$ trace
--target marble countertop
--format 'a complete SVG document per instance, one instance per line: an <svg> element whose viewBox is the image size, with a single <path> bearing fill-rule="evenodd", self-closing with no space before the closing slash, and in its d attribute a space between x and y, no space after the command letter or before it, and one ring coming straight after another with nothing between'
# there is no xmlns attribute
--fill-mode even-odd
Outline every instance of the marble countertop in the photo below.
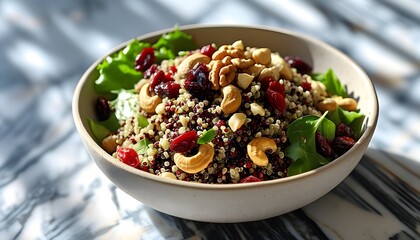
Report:
<svg viewBox="0 0 420 240"><path fill-rule="evenodd" d="M321 1L232 0L182 1L159 0L155 1L111 0L60 1L42 0L37 1L3 0L0 4L0 226L0 239L264 239L420 239L420 2L415 0ZM380 111L377 129L367 152L355 170L337 187L319 200L293 212L262 221L232 224L219 224L190 221L160 213L135 200L114 186L100 171L88 155L75 129L71 113L71 99L77 81L91 63L119 43L148 32L193 23L220 23L253 24L279 27L310 35L331 44L347 54L363 67L374 82L379 97Z"/></svg>

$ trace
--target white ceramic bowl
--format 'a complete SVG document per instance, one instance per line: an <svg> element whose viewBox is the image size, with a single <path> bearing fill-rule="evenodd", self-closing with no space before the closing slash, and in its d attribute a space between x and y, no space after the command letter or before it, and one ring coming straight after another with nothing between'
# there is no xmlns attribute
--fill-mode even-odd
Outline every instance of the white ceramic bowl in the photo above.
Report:
<svg viewBox="0 0 420 240"><path fill-rule="evenodd" d="M357 165L367 148L376 126L378 114L378 106L377 97L372 83L364 71L347 56L330 46L318 40L288 31L273 28L261 27L214 25L192 25L179 28L192 35L198 46L206 45L213 42L219 45L231 43L240 39L248 46L268 47L284 56L288 55L299 56L314 67L314 72L322 72L331 67L346 86L349 92L359 99L359 109L367 116L364 123L365 131L354 147L345 154L334 161L318 169L294 176L281 179L253 183L216 185L187 182L160 177L128 166L114 159L101 148L93 139L86 117L94 117L94 103L97 97L93 87L93 81L97 78L98 74L96 67L106 56L99 59L89 68L81 78L75 90L73 101L73 113L75 124L86 148L99 167L114 184L127 193L144 204L159 211L175 216L188 219L211 222L240 222L264 219L283 214L304 206L323 196L339 184ZM174 29L167 29L138 37L141 41L155 42L159 36ZM112 50L109 55L123 48L129 42L125 42Z"/></svg>

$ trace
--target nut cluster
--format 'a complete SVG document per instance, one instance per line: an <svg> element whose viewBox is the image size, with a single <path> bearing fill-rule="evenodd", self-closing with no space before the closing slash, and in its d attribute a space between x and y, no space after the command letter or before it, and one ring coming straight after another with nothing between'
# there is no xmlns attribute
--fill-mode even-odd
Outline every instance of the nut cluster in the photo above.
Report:
<svg viewBox="0 0 420 240"><path fill-rule="evenodd" d="M316 102L316 106L319 110L323 112L327 111L332 112L336 110L338 106L339 107L343 108L344 110L351 111L356 111L357 109L357 102L355 99L348 97L344 98L340 96L329 96L323 83L318 81L311 81L311 91L313 95Z"/></svg>

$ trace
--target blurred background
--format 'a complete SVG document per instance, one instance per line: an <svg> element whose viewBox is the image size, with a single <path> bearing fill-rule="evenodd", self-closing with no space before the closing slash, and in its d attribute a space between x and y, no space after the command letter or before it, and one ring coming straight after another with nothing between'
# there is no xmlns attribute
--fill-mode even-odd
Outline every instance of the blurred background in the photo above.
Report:
<svg viewBox="0 0 420 240"><path fill-rule="evenodd" d="M398 217L383 219L389 231L379 226L368 228L354 222L355 228L351 234L337 224L353 222L350 218L333 223L326 218L330 213L325 205L351 190L357 192L360 186L357 180L380 159L390 179L395 175L412 184L409 189L419 194L420 149L420 0L356 0L326 1L232 0L182 1L160 0L150 1L123 0L119 1L105 0L0 0L0 235L2 239L112 239L117 237L158 239L163 238L181 239L223 236L227 238L246 238L254 235L243 235L252 224L221 225L201 223L174 218L147 208L114 187L99 171L84 149L73 124L71 112L71 98L78 79L93 62L118 44L148 32L189 24L201 23L214 24L246 24L272 26L295 31L323 40L347 54L363 67L374 82L379 97L380 115L378 126L370 148L371 155L364 165L358 166L353 174L330 195L303 209L271 220L259 222L259 229L274 231L277 238L286 236L299 238L350 237L368 236L373 237L417 237L419 222L418 212L405 221ZM398 176L400 169L409 169L410 175ZM367 202L371 198L364 189L360 194ZM375 175L371 181L381 179ZM414 195L415 204L420 200Z"/></svg>

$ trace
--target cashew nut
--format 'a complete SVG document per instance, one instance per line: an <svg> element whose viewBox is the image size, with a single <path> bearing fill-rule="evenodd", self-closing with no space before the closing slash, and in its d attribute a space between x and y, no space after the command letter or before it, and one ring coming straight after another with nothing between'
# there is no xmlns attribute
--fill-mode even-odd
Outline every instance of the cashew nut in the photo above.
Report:
<svg viewBox="0 0 420 240"><path fill-rule="evenodd" d="M264 65L269 65L271 62L271 50L267 48L261 48L254 50L252 53L252 59L257 63Z"/></svg>
<svg viewBox="0 0 420 240"><path fill-rule="evenodd" d="M156 108L158 104L162 102L162 99L157 95L152 96L149 89L150 87L150 83L147 83L142 86L142 87L139 94L139 105L141 109L148 113L154 113Z"/></svg>
<svg viewBox="0 0 420 240"><path fill-rule="evenodd" d="M163 172L163 173L159 175L162 177L173 179L177 179L177 178L174 173L170 172Z"/></svg>
<svg viewBox="0 0 420 240"><path fill-rule="evenodd" d="M207 167L213 160L214 153L214 149L212 145L208 144L202 144L204 145L200 145L198 152L196 155L190 157L186 157L186 156L180 153L175 153L174 157L174 161L177 167L183 171L187 173L191 173L192 174L197 173L201 171Z"/></svg>
<svg viewBox="0 0 420 240"><path fill-rule="evenodd" d="M357 105L358 105L356 100L352 98L343 98L340 96L334 96L333 99L337 102L338 106L339 106L344 109L348 111L356 111L357 109Z"/></svg>
<svg viewBox="0 0 420 240"><path fill-rule="evenodd" d="M141 88L145 85L144 84L151 82L147 79L143 79L139 81L135 86L135 90L136 92L140 92Z"/></svg>
<svg viewBox="0 0 420 240"><path fill-rule="evenodd" d="M195 53L185 58L179 65L177 69L177 72L180 77L186 77L188 74L189 70L190 70L199 62L207 64L210 62L210 58L207 56L203 54L199 53Z"/></svg>
<svg viewBox="0 0 420 240"><path fill-rule="evenodd" d="M326 98L316 104L317 109L323 112L327 111L332 112L336 110L338 106L336 101L331 98Z"/></svg>
<svg viewBox="0 0 420 240"><path fill-rule="evenodd" d="M259 166L267 166L268 164L268 158L265 152L269 149L273 151L277 150L277 146L274 140L270 138L264 137L257 137L253 139L252 139L250 143L248 143L247 148L247 152L249 156L253 162L254 163Z"/></svg>
<svg viewBox="0 0 420 240"><path fill-rule="evenodd" d="M228 121L228 124L232 131L235 132L236 132L236 130L242 127L242 126L246 121L246 115L243 113L236 113L232 115Z"/></svg>
<svg viewBox="0 0 420 240"><path fill-rule="evenodd" d="M240 90L236 87L234 85L230 84L230 85L223 87L222 91L223 95L223 98L221 104L221 108L225 115L226 114L230 114L236 112L239 107L240 107L242 100L242 98Z"/></svg>
<svg viewBox="0 0 420 240"><path fill-rule="evenodd" d="M115 135L111 135L102 140L102 144L101 142L102 147L106 152L111 153L115 152L116 148L117 148L117 144L116 139L117 141L117 136Z"/></svg>

